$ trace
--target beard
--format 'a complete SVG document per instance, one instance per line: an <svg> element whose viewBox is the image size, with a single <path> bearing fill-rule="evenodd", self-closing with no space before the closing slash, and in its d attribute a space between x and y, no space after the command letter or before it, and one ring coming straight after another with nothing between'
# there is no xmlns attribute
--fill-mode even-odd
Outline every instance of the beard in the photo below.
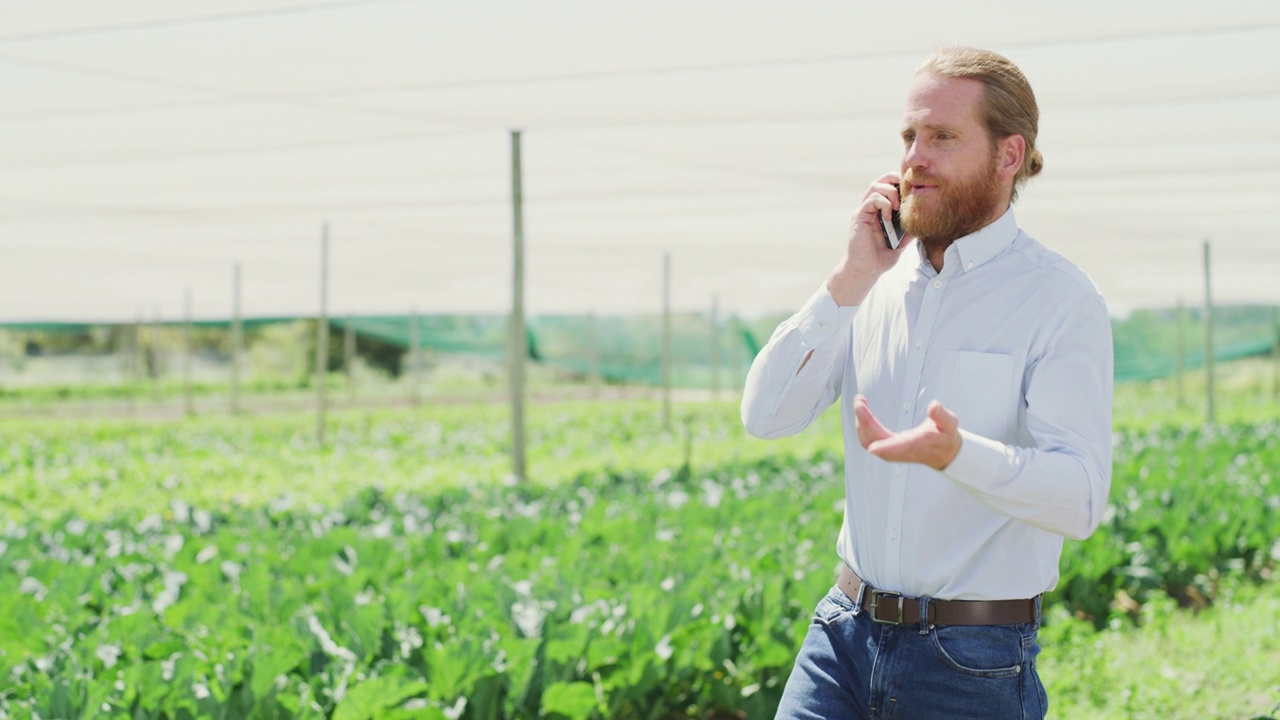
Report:
<svg viewBox="0 0 1280 720"><path fill-rule="evenodd" d="M901 205L901 217L904 230L918 239L927 250L938 249L944 250L957 239L981 229L992 220L992 216L1005 196L998 179L997 158L992 152L991 162L968 177L949 181L908 171L902 178L901 187L904 198ZM925 206L925 198L912 196L912 180L938 186L935 202Z"/></svg>

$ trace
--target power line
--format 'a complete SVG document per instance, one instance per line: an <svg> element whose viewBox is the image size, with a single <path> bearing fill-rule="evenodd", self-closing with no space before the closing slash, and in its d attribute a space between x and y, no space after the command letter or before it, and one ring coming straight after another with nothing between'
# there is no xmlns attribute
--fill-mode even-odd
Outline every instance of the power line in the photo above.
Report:
<svg viewBox="0 0 1280 720"><path fill-rule="evenodd" d="M241 11L195 15L107 24L68 27L45 30L0 35L0 44L11 44L71 37L78 37L144 30L180 27L318 12L323 12L364 6L408 2L412 0L333 0L329 2L318 2Z"/></svg>
<svg viewBox="0 0 1280 720"><path fill-rule="evenodd" d="M793 58L771 58L673 66L575 72L517 77L414 83L369 88L359 87L322 92L323 97L347 97L375 92L473 89L546 83L589 81L627 77L646 77L723 72L747 69L827 64L901 57L916 58L929 52L931 48L911 47ZM1058 39L1042 39L998 44L1004 49L1038 49L1185 37L1267 31L1280 27L1280 23L1230 25L1217 28L1141 31L1111 35L1084 36Z"/></svg>

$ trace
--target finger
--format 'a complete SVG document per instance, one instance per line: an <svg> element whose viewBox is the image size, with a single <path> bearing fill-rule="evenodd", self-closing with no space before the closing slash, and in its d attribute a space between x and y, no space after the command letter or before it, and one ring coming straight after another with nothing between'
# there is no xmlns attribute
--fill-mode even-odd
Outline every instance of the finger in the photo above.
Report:
<svg viewBox="0 0 1280 720"><path fill-rule="evenodd" d="M930 420L932 420L940 431L948 434L958 432L959 424L958 417L938 400L932 400L928 407L927 414Z"/></svg>
<svg viewBox="0 0 1280 720"><path fill-rule="evenodd" d="M868 447L871 443L880 441L892 435L873 414L865 397L859 393L854 400L854 407L857 433L861 443L864 447Z"/></svg>

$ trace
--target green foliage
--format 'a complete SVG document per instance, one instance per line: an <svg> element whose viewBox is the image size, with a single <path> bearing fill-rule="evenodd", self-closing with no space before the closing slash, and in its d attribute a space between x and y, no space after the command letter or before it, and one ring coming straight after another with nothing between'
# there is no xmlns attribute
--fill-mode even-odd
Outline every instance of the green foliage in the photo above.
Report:
<svg viewBox="0 0 1280 720"><path fill-rule="evenodd" d="M318 453L310 439L311 418L202 419L171 423L3 424L10 449L0 459L0 678L0 714L49 717L474 718L556 717L569 718L767 717L773 713L813 604L831 584L836 561L830 547L841 518L841 441L836 417L823 417L812 433L777 443L745 439L731 405L685 409L675 429L662 428L657 404L617 405L536 406L531 414L531 484L505 482L507 419L503 407L344 414L335 421L330 449ZM1274 574L1280 555L1280 448L1273 422L1190 428L1134 425L1117 431L1112 504L1102 529L1084 543L1067 543L1059 589L1047 601L1046 644L1090 645L1097 627L1159 626L1174 605L1217 600ZM1081 672L1108 671L1107 661L1086 653L1061 657Z"/></svg>

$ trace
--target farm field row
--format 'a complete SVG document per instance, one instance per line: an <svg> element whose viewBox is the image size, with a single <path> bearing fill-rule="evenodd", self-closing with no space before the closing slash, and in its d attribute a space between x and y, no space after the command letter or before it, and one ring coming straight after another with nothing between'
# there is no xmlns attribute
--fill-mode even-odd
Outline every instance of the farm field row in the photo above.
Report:
<svg viewBox="0 0 1280 720"><path fill-rule="evenodd" d="M443 717L447 718L566 717L771 716L812 606L832 580L841 495L838 426L833 413L805 436L769 443L745 439L730 405L680 406L673 432L662 429L658 404L554 405L535 409L531 437L533 483L518 487L504 481L506 416L502 407L341 414L335 420L332 448L317 453L307 416L148 423L103 420L74 426L33 423L6 426L10 451L0 459L0 674L15 685L0 694L0 711L12 717ZM1102 530L1083 543L1067 543L1060 587L1048 600L1048 634L1063 639L1061 667L1102 667L1085 651L1099 628L1151 619L1153 610L1212 602L1227 590L1268 583L1280 558L1280 451L1274 422L1196 428L1133 424L1118 431L1112 506ZM1058 687L1064 698L1087 702L1090 690Z"/></svg>

